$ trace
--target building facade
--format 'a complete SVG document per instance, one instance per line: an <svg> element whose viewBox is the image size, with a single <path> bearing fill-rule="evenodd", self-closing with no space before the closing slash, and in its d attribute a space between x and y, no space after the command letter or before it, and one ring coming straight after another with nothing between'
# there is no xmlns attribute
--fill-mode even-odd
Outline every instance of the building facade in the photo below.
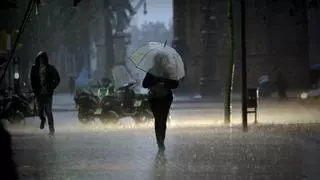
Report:
<svg viewBox="0 0 320 180"><path fill-rule="evenodd" d="M263 75L269 75L274 81L278 72L284 73L289 87L294 89L305 88L308 84L309 49L308 22L306 9L302 0L299 1L301 8L294 8L295 15L290 14L291 1L281 1L273 2L266 0L248 0L246 5L247 9L247 22L246 26L247 36L247 61L248 87L255 87L257 84L257 79ZM185 83L189 87L193 87L191 91L198 91L204 94L215 94L223 91L226 83L229 49L228 44L229 28L227 12L228 5L226 0L218 0L214 1L206 0L187 0L183 2L177 0L173 0L174 14L174 33L177 49L184 49L179 52L184 54L187 73ZM241 81L240 26L240 5L238 0L234 0L234 17L235 33L236 53L235 60L236 64L235 73L235 90L240 89Z"/></svg>

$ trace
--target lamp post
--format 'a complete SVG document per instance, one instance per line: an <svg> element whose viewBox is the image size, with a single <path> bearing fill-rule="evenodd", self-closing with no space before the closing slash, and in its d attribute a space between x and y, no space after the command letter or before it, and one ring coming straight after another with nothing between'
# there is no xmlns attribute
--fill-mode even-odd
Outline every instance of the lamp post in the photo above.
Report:
<svg viewBox="0 0 320 180"><path fill-rule="evenodd" d="M248 99L247 92L247 80L246 55L246 7L245 0L241 0L241 24L241 50L242 54L241 58L242 62L242 120L243 130L246 131L247 131L248 127L247 116L247 108L248 110L247 101L247 97Z"/></svg>
<svg viewBox="0 0 320 180"><path fill-rule="evenodd" d="M235 66L234 59L234 31L233 12L233 0L228 0L228 9L229 29L229 53L230 51L229 59L229 63L227 73L228 71L227 80L226 92L225 107L225 113L224 111L225 117L225 122L226 124L230 124L231 120L231 115L232 105L231 100L232 102L232 92L233 88L234 70Z"/></svg>

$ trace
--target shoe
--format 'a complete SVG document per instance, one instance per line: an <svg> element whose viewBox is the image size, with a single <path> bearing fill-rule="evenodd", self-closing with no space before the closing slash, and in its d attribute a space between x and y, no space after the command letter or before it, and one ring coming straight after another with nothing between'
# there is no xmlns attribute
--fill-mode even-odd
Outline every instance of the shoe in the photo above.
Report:
<svg viewBox="0 0 320 180"><path fill-rule="evenodd" d="M45 125L45 121L41 120L40 128L41 130L44 129Z"/></svg>
<svg viewBox="0 0 320 180"><path fill-rule="evenodd" d="M54 131L50 131L49 134L50 137L54 136Z"/></svg>
<svg viewBox="0 0 320 180"><path fill-rule="evenodd" d="M158 142L158 145L159 151L165 151L165 147L164 142Z"/></svg>
<svg viewBox="0 0 320 180"><path fill-rule="evenodd" d="M50 129L49 135L52 136L55 134L55 130L54 129Z"/></svg>

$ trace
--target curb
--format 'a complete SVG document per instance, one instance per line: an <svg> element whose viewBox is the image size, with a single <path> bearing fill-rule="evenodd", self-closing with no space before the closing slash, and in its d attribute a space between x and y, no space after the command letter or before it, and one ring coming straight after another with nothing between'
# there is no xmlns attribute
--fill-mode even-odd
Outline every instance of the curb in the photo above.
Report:
<svg viewBox="0 0 320 180"><path fill-rule="evenodd" d="M214 107L209 105L207 106L203 106L197 107L197 106L181 107L171 107L171 110L190 110L199 109L203 110L215 108ZM75 112L78 110L74 109L69 109L57 108L53 108L53 112Z"/></svg>

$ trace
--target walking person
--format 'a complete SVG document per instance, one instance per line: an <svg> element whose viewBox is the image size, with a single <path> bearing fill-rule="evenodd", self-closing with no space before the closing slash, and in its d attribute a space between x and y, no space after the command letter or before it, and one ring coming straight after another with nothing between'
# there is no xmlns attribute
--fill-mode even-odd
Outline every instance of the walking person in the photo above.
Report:
<svg viewBox="0 0 320 180"><path fill-rule="evenodd" d="M54 126L54 122L52 110L52 101L54 90L58 86L60 82L60 78L59 74L54 66L49 64L49 60L48 56L46 52L39 52L35 59L35 63L32 67L31 71L30 76L31 85L37 100L39 111L39 116L41 120L40 129L44 129L46 120L48 120L49 129L50 131L49 135L54 135L55 130Z"/></svg>
<svg viewBox="0 0 320 180"><path fill-rule="evenodd" d="M287 83L285 77L281 71L279 71L277 75L276 83L279 99L280 100L287 100Z"/></svg>
<svg viewBox="0 0 320 180"><path fill-rule="evenodd" d="M167 120L171 105L173 100L173 96L172 89L176 89L179 85L179 81L168 79L162 77L166 77L166 75L159 77L154 76L153 74L160 74L159 72L155 73L149 73L155 71L162 71L161 67L161 63L163 56L155 56L155 63L154 67L151 71L147 73L144 79L142 84L144 88L149 88L149 104L155 119L155 132L157 143L159 150L164 151L165 147L164 143L166 132L166 128ZM165 74L167 72L161 72Z"/></svg>

